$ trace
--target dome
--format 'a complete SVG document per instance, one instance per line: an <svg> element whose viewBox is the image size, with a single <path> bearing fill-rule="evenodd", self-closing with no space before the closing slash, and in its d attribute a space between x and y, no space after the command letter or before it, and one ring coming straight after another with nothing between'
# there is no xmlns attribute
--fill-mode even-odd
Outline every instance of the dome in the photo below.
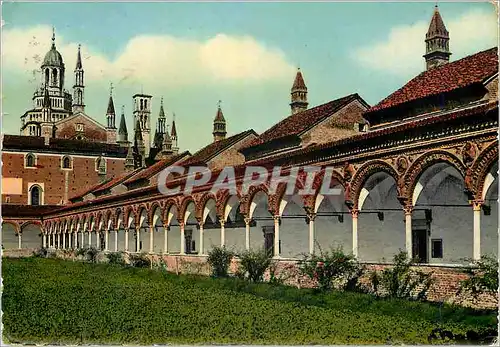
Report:
<svg viewBox="0 0 500 347"><path fill-rule="evenodd" d="M45 56L42 66L51 66L64 67L64 65L63 60L61 55L57 50L54 44L51 49Z"/></svg>

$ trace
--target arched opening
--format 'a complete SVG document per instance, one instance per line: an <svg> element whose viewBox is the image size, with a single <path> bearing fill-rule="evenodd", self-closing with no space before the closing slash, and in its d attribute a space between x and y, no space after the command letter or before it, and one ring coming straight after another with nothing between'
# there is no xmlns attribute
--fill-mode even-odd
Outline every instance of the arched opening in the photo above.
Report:
<svg viewBox="0 0 500 347"><path fill-rule="evenodd" d="M388 262L392 261L394 255L405 250L405 245L406 239L405 234L404 213L401 205L397 197L397 188L395 178L384 171L378 171L367 178L359 195L358 202L359 215L358 216L358 259L363 261L382 262Z"/></svg>
<svg viewBox="0 0 500 347"><path fill-rule="evenodd" d="M199 244L199 240L198 223L195 217L196 209L194 202L190 201L187 206L185 210L184 219L184 254L190 254L197 253L197 247ZM182 238L180 241L182 242Z"/></svg>
<svg viewBox="0 0 500 347"><path fill-rule="evenodd" d="M71 159L67 156L63 158L63 168L68 169L72 168L71 167Z"/></svg>
<svg viewBox="0 0 500 347"><path fill-rule="evenodd" d="M245 249L246 241L246 237L245 216L240 212L241 205L238 196L232 195L227 201L224 208L225 230L225 245L230 248L239 251ZM207 204L205 211L212 219L215 214L215 202L212 198Z"/></svg>
<svg viewBox="0 0 500 347"><path fill-rule="evenodd" d="M2 225L2 245L1 243L2 248L7 250L12 249L17 249L18 247L19 242L18 237L16 226L12 223L8 222L3 222Z"/></svg>
<svg viewBox="0 0 500 347"><path fill-rule="evenodd" d="M496 259L498 255L498 175L498 161L496 161L485 178L485 182L483 188L483 196L484 204L480 218L481 232L481 254L490 256Z"/></svg>
<svg viewBox="0 0 500 347"><path fill-rule="evenodd" d="M55 86L57 85L58 81L58 74L57 69L54 68L52 71L52 85Z"/></svg>
<svg viewBox="0 0 500 347"><path fill-rule="evenodd" d="M213 247L221 245L221 225L216 214L216 204L214 199L210 198L205 204L203 208L202 215L204 232L203 253L207 254ZM227 230L229 226L226 222L224 228L224 237L225 245L229 245L227 241L228 235Z"/></svg>
<svg viewBox="0 0 500 347"><path fill-rule="evenodd" d="M473 211L464 192L464 180L458 169L446 162L441 162L430 165L420 175L413 191L412 199L414 207L412 215L412 250L413 256L418 258L423 262L448 264L453 263L461 263L467 258L472 257L473 223Z"/></svg>
<svg viewBox="0 0 500 347"><path fill-rule="evenodd" d="M249 217L256 222L250 229L251 249L254 244L258 250L264 248L271 255L275 254L274 247L275 243L274 224L273 216L270 214L268 204L268 197L265 191L258 191L253 197L249 206ZM281 241L278 241L278 245L280 245ZM251 241L255 239L255 243Z"/></svg>
<svg viewBox="0 0 500 347"><path fill-rule="evenodd" d="M166 235L161 214L162 212L160 206L154 207L153 216L152 223L153 221L153 253L166 253L165 246L165 239Z"/></svg>
<svg viewBox="0 0 500 347"><path fill-rule="evenodd" d="M175 205L171 205L166 208L165 216L167 227L167 253L180 253L180 227L178 221L178 210Z"/></svg>
<svg viewBox="0 0 500 347"><path fill-rule="evenodd" d="M280 201L279 212L281 219L280 233L281 249L281 256L285 258L298 258L300 255L309 251L308 246L309 242L308 233L308 226L306 220L306 214L304 209L303 202L299 195L284 195Z"/></svg>
<svg viewBox="0 0 500 347"><path fill-rule="evenodd" d="M26 155L26 167L35 167L35 158L34 154L30 153Z"/></svg>
<svg viewBox="0 0 500 347"><path fill-rule="evenodd" d="M36 206L41 205L42 205L41 194L42 196L42 191L41 187L37 185L33 185L30 189L30 205Z"/></svg>
<svg viewBox="0 0 500 347"><path fill-rule="evenodd" d="M150 238L149 231L148 214L146 209L142 208L140 212L138 233L135 240L136 244L135 248L137 252L148 252L150 248ZM139 241L137 244L137 237L139 237Z"/></svg>

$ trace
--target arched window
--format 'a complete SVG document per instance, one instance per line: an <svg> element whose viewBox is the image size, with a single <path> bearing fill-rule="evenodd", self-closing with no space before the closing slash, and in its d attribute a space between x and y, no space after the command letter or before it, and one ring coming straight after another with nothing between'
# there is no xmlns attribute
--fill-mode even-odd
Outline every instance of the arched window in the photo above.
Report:
<svg viewBox="0 0 500 347"><path fill-rule="evenodd" d="M140 101L140 110L143 110L144 106L144 103L142 99Z"/></svg>
<svg viewBox="0 0 500 347"><path fill-rule="evenodd" d="M30 192L31 201L31 205L36 206L41 205L41 189L40 187L35 185L31 187Z"/></svg>
<svg viewBox="0 0 500 347"><path fill-rule="evenodd" d="M45 71L45 85L48 85L49 83L49 71L48 67Z"/></svg>
<svg viewBox="0 0 500 347"><path fill-rule="evenodd" d="M147 100L144 100L144 108L147 109Z"/></svg>
<svg viewBox="0 0 500 347"><path fill-rule="evenodd" d="M26 155L26 167L35 167L35 157L32 153L28 153L30 154Z"/></svg>
<svg viewBox="0 0 500 347"><path fill-rule="evenodd" d="M58 72L57 74L57 69L54 69L52 70L53 74L53 78L52 83L53 85L57 85L57 78Z"/></svg>
<svg viewBox="0 0 500 347"><path fill-rule="evenodd" d="M63 158L62 164L62 168L66 169L70 169L71 167L71 159L67 156Z"/></svg>

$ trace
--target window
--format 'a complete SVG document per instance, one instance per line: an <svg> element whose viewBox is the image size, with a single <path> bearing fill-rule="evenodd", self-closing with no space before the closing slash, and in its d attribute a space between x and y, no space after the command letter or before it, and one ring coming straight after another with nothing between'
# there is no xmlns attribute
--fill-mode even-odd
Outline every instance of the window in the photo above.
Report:
<svg viewBox="0 0 500 347"><path fill-rule="evenodd" d="M65 169L71 169L71 161L70 157L66 156L64 158L63 156L62 163L62 168Z"/></svg>
<svg viewBox="0 0 500 347"><path fill-rule="evenodd" d="M442 239L432 239L431 242L432 248L431 253L432 258L443 258L443 246Z"/></svg>
<svg viewBox="0 0 500 347"><path fill-rule="evenodd" d="M25 164L26 162L26 167L34 168L35 166L35 156L31 153L30 153L26 155L26 159Z"/></svg>
<svg viewBox="0 0 500 347"><path fill-rule="evenodd" d="M41 205L41 188L37 185L33 185L30 189L30 205L36 206Z"/></svg>
<svg viewBox="0 0 500 347"><path fill-rule="evenodd" d="M84 130L84 125L81 123L77 123L76 126L76 131L81 132L85 131Z"/></svg>
<svg viewBox="0 0 500 347"><path fill-rule="evenodd" d="M96 170L98 173L99 174L106 174L106 162L105 158L101 157L100 157L96 159Z"/></svg>

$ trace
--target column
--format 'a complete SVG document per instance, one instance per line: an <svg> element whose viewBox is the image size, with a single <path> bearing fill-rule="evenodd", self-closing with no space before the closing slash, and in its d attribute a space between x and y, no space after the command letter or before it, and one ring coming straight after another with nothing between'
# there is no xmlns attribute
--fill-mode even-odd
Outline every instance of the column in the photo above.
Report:
<svg viewBox="0 0 500 347"><path fill-rule="evenodd" d="M73 248L76 249L77 249L78 241L78 233L79 232L75 231L74 236L74 243Z"/></svg>
<svg viewBox="0 0 500 347"><path fill-rule="evenodd" d="M63 233L62 236L62 248L65 249L66 247L66 233Z"/></svg>
<svg viewBox="0 0 500 347"><path fill-rule="evenodd" d="M280 240L280 233L279 224L280 216L274 216L274 257L278 258L279 256L280 258L280 252L279 248Z"/></svg>
<svg viewBox="0 0 500 347"><path fill-rule="evenodd" d="M114 246L114 251L117 252L118 250L118 229L115 229L114 236L115 245Z"/></svg>
<svg viewBox="0 0 500 347"><path fill-rule="evenodd" d="M42 246L43 248L47 248L47 240L46 235L47 234L43 233L42 238Z"/></svg>
<svg viewBox="0 0 500 347"><path fill-rule="evenodd" d="M355 209L351 209L352 221L352 250L353 254L357 259L358 257L358 222L359 210Z"/></svg>
<svg viewBox="0 0 500 347"><path fill-rule="evenodd" d="M92 243L92 234L90 230L88 233L88 246L91 247Z"/></svg>
<svg viewBox="0 0 500 347"><path fill-rule="evenodd" d="M315 213L311 213L307 215L307 219L309 227L309 252L310 254L314 254L315 250L315 241L314 224L314 220L316 216L316 214Z"/></svg>
<svg viewBox="0 0 500 347"><path fill-rule="evenodd" d="M18 236L18 248L21 249L22 247L22 235L19 231Z"/></svg>
<svg viewBox="0 0 500 347"><path fill-rule="evenodd" d="M84 236L85 232L83 230L80 234L81 238L81 242L80 244L81 248L84 248L85 243L84 240Z"/></svg>
<svg viewBox="0 0 500 347"><path fill-rule="evenodd" d="M96 232L96 248L99 250L101 250L101 235L100 231L98 232Z"/></svg>
<svg viewBox="0 0 500 347"><path fill-rule="evenodd" d="M180 249L180 254L183 255L185 254L185 236L184 227L184 223L180 223L180 234L181 232L180 239L180 244L181 242Z"/></svg>
<svg viewBox="0 0 500 347"><path fill-rule="evenodd" d="M199 250L198 254L201 255L205 254L204 253L204 223L202 222L200 223L199 224Z"/></svg>
<svg viewBox="0 0 500 347"><path fill-rule="evenodd" d="M405 217L405 240L406 251L409 259L413 258L412 243L412 218L413 206L411 205L407 205L404 207Z"/></svg>
<svg viewBox="0 0 500 347"><path fill-rule="evenodd" d="M105 230L105 251L108 251L109 249L109 231L107 230Z"/></svg>
<svg viewBox="0 0 500 347"><path fill-rule="evenodd" d="M140 252L140 228L136 228L135 233L136 231L136 251L139 252Z"/></svg>
<svg viewBox="0 0 500 347"><path fill-rule="evenodd" d="M52 235L52 241L51 248L55 248L55 242L56 238L55 237L55 233L50 234Z"/></svg>
<svg viewBox="0 0 500 347"><path fill-rule="evenodd" d="M58 233L57 236L57 248L61 248L61 233Z"/></svg>
<svg viewBox="0 0 500 347"><path fill-rule="evenodd" d="M472 201L473 209L473 260L480 260L481 256L481 227L480 222L481 212L481 208L483 201L476 200Z"/></svg>
<svg viewBox="0 0 500 347"><path fill-rule="evenodd" d="M128 247L129 248L128 242L129 238L129 231L128 229L124 229L125 241L125 251L127 252L129 251Z"/></svg>
<svg viewBox="0 0 500 347"><path fill-rule="evenodd" d="M221 224L220 233L220 239L221 247L225 246L225 221L222 219L220 219L220 226Z"/></svg>
<svg viewBox="0 0 500 347"><path fill-rule="evenodd" d="M71 249L72 243L72 235L70 232L66 235L68 235L68 248Z"/></svg>
<svg viewBox="0 0 500 347"><path fill-rule="evenodd" d="M168 225L164 225L164 245L163 254L168 254L168 237L169 225L167 224Z"/></svg>
<svg viewBox="0 0 500 347"><path fill-rule="evenodd" d="M154 253L154 226L150 225L149 245L149 253Z"/></svg>
<svg viewBox="0 0 500 347"><path fill-rule="evenodd" d="M248 250L250 249L250 226L251 218L246 218L244 219L245 223L245 249Z"/></svg>

